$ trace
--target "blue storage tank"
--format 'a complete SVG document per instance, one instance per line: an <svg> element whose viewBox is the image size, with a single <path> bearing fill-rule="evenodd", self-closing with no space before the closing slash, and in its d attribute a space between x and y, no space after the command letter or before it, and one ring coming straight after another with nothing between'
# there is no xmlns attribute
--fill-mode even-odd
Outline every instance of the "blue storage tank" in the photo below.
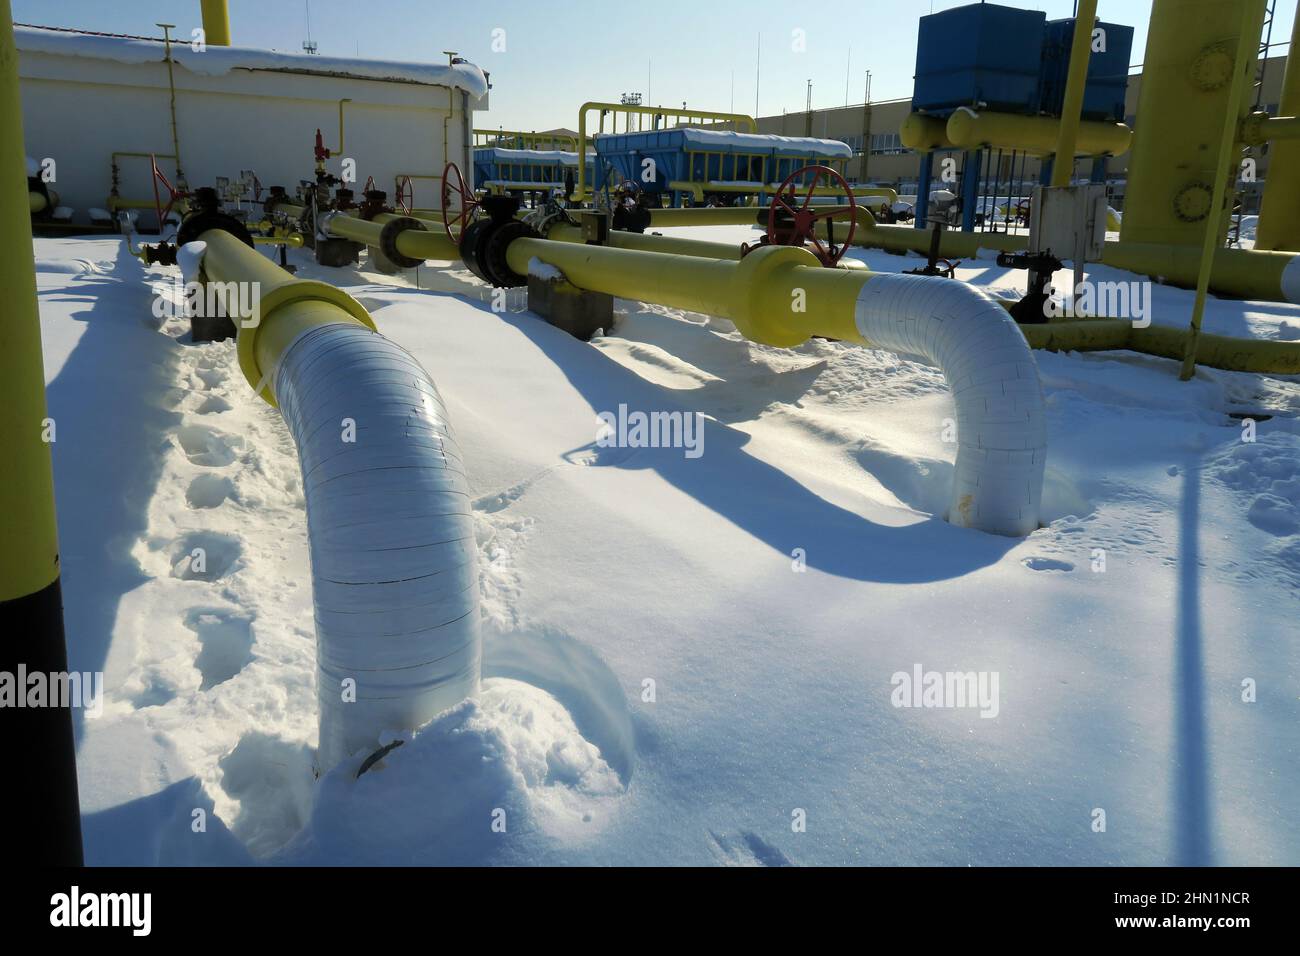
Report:
<svg viewBox="0 0 1300 956"><path fill-rule="evenodd" d="M1046 18L1045 13L980 2L920 17L913 102L913 110L945 114L957 108L982 103L992 110L1030 114L1038 112L1039 85Z"/></svg>
<svg viewBox="0 0 1300 956"><path fill-rule="evenodd" d="M1104 30L1105 50L1093 50L1090 57L1082 115L1084 119L1104 121L1123 121L1126 114L1125 105L1129 67L1134 31L1133 27L1098 21L1097 28ZM1071 18L1047 22L1042 52L1040 111L1057 116L1061 113L1068 73L1070 50L1073 39L1075 20Z"/></svg>

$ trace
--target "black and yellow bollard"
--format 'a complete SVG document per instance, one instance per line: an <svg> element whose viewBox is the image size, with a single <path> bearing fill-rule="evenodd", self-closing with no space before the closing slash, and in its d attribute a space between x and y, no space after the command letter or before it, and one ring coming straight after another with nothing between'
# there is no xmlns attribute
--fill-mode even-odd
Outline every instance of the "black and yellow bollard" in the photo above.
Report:
<svg viewBox="0 0 1300 956"><path fill-rule="evenodd" d="M29 207L22 203L26 174L16 52L9 0L0 0L0 283L7 305L0 318L0 455L0 649L0 679L9 687L0 699L0 718L3 722L6 857L16 865L79 865L83 864L71 701L28 698L28 678L66 676L68 668L63 626L59 561L50 446L45 439L47 417L40 327L36 293Z"/></svg>

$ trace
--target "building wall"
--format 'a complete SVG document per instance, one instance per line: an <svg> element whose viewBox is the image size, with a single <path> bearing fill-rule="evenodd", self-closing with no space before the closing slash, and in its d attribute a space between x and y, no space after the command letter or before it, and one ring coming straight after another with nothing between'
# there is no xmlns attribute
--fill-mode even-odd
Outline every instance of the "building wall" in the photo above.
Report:
<svg viewBox="0 0 1300 956"><path fill-rule="evenodd" d="M865 137L874 137L878 147L887 149L912 107L909 98L871 103L869 110L861 104L842 107L761 117L758 122L760 132L792 136L811 136L841 140L861 151ZM914 188L919 166L919 153L901 149L897 152L877 152L858 156L847 165L852 180L866 182ZM1285 55L1268 58L1264 73L1260 108L1276 114L1286 62ZM1128 78L1126 121L1137 130L1140 121L1136 114L1141 75L1136 73ZM1107 174L1109 179L1122 179L1127 173L1127 155L1108 159ZM1040 161L1031 157L1025 164L1025 178L1037 181L1040 174ZM1260 179L1266 174L1270 150L1264 146L1257 155ZM1076 176L1088 176L1091 161L1080 159L1076 164Z"/></svg>
<svg viewBox="0 0 1300 956"><path fill-rule="evenodd" d="M466 129L472 129L473 102L460 91L431 85L261 70L236 70L217 76L195 74L175 65L176 107L182 162L190 186L212 185L218 175L237 180L242 169L254 169L264 186L284 185L291 193L299 181L314 177L313 139L319 126L328 147L338 147L338 100L346 96L344 156L355 160L359 190L369 176L392 196L394 178L398 173L440 175L448 157L457 161L469 177L473 163L466 163ZM111 154L115 151L172 153L167 66L162 62L139 64L21 51L19 65L26 153L36 159L53 158L60 203L75 208L74 222L87 222L89 207L106 208L111 182ZM122 159L120 193L124 199L153 199L148 159ZM435 205L434 183L416 181L417 205ZM175 176L171 160L159 164L170 180ZM328 168L337 175L341 169L338 158L330 158ZM465 103L472 113L465 123Z"/></svg>

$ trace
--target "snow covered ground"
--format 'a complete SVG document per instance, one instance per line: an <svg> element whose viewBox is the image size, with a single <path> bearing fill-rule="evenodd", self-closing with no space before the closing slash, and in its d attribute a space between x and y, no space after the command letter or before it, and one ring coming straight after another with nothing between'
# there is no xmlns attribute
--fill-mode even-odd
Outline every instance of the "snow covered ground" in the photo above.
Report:
<svg viewBox="0 0 1300 956"><path fill-rule="evenodd" d="M301 274L339 283L369 306L381 330L421 359L446 397L475 492L485 636L483 693L442 716L358 780L355 761L314 780L314 642L302 493L294 450L277 412L256 399L235 365L233 343L192 344L184 320L154 317L151 285L174 271L143 268L116 238L36 240L72 668L105 671L105 713L76 725L88 863L1111 864L1300 864L1297 612L1300 608L1300 383L1210 370L1180 384L1175 363L1128 353L1037 355L1050 413L1046 527L1019 541L956 528L941 520L955 446L943 440L952 405L939 372L883 352L816 340L789 351L748 343L724 320L620 300L615 328L590 345L575 341L525 311L497 314L469 273L425 267L399 278L317 267L300 254ZM704 454L599 447L596 415L619 408L704 412ZM996 674L997 711L895 707L894 674L915 669ZM1287 339L1300 338L1300 307L1210 300L1207 330ZM988 258L964 263L958 277L995 291L1023 280ZM1158 286L1155 321L1185 324L1192 293ZM915 260L858 251L875 270L912 268ZM665 231L739 242L747 227ZM1244 443L1241 415L1257 419L1257 441ZM201 573L190 567L195 546L208 555ZM1095 278L1133 278L1101 267Z"/></svg>

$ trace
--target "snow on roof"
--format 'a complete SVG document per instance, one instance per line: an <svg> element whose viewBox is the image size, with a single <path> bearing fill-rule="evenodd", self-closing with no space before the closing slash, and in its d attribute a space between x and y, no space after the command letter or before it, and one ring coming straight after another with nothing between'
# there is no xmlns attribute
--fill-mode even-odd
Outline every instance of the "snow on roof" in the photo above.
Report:
<svg viewBox="0 0 1300 956"><path fill-rule="evenodd" d="M578 163L578 157L576 152L553 150L524 150L498 147L492 148L494 159L498 162L503 162L521 164L546 164L557 163L576 167Z"/></svg>
<svg viewBox="0 0 1300 956"><path fill-rule="evenodd" d="M239 47L208 46L200 53L184 41L171 44L173 61L195 74L219 77L237 69L275 71L443 86L463 90L477 99L488 92L487 79L480 68L468 62L447 65L334 57ZM164 46L160 40L111 36L15 25L16 45L20 52L52 54L135 64L164 61Z"/></svg>
<svg viewBox="0 0 1300 956"><path fill-rule="evenodd" d="M773 134L740 133L728 130L715 130L686 127L682 129L685 141L693 144L716 147L725 146L758 150L787 149L792 152L829 157L852 157L852 150L847 144L835 140L804 137L789 137Z"/></svg>

